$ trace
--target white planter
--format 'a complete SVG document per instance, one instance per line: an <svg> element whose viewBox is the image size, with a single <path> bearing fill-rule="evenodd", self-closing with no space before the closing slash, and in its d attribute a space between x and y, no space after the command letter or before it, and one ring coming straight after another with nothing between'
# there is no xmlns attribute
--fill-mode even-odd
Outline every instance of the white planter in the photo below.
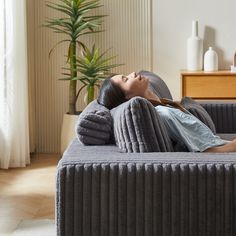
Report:
<svg viewBox="0 0 236 236"><path fill-rule="evenodd" d="M75 129L75 125L79 115L64 114L63 119L62 127L61 132L61 153L62 155L70 143L76 136Z"/></svg>

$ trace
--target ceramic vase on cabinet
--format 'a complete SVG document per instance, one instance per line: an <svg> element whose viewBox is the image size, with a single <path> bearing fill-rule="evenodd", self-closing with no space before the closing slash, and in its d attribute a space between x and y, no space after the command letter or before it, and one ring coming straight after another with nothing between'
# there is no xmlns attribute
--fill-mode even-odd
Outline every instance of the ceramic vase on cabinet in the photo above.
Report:
<svg viewBox="0 0 236 236"><path fill-rule="evenodd" d="M209 71L207 72L216 71L218 70L218 56L216 52L214 51L212 47L209 47L208 52L207 50L205 54L204 55L204 71Z"/></svg>
<svg viewBox="0 0 236 236"><path fill-rule="evenodd" d="M187 70L194 71L202 70L203 64L203 41L198 35L198 21L193 21L192 24L192 33L191 37L188 38L187 43Z"/></svg>

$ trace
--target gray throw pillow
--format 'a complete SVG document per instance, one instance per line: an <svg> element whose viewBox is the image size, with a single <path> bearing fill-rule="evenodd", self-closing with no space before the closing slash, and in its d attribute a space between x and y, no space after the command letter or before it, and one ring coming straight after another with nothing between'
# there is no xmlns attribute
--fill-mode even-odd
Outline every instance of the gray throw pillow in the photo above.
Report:
<svg viewBox="0 0 236 236"><path fill-rule="evenodd" d="M115 108L111 110L112 118L113 116L114 133L115 141L117 146L121 149L126 152L164 152L173 151L173 147L165 126L162 121L159 117L154 107L150 102L143 98L139 97L135 97Z"/></svg>
<svg viewBox="0 0 236 236"><path fill-rule="evenodd" d="M103 145L110 142L111 138L112 130L112 118L109 110L105 107L97 103L97 100L95 100L89 104L80 115L78 119L78 121L75 128L76 130L77 137L81 143L85 144L86 145Z"/></svg>
<svg viewBox="0 0 236 236"><path fill-rule="evenodd" d="M181 101L181 105L184 107L192 114L200 120L210 128L215 135L216 133L216 129L214 124L210 116L207 112L200 104L195 101L190 97L183 97Z"/></svg>

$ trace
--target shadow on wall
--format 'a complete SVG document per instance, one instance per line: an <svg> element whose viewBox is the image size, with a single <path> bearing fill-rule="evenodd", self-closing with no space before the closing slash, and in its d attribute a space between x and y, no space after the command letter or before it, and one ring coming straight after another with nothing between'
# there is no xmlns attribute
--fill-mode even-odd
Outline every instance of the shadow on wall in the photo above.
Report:
<svg viewBox="0 0 236 236"><path fill-rule="evenodd" d="M217 46L216 37L217 36L215 28L214 28L210 26L205 26L203 39L204 41L204 54L208 49L209 47L213 47L213 49L217 52L218 56L219 69L229 69L232 62L224 58L224 52L220 46L218 44Z"/></svg>

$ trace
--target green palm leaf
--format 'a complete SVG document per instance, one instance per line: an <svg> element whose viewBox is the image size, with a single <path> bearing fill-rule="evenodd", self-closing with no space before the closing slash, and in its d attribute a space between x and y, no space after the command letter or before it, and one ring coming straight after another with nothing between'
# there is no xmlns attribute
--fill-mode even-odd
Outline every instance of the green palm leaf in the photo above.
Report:
<svg viewBox="0 0 236 236"><path fill-rule="evenodd" d="M66 10L68 9L64 7L64 8L59 7L55 4L53 3L49 3L51 4L46 4L46 6L53 9L66 14L67 15L72 17L73 16L73 12L72 12L68 10Z"/></svg>
<svg viewBox="0 0 236 236"><path fill-rule="evenodd" d="M92 34L102 32L104 31L100 29L103 19L106 15L91 14L92 11L101 7L101 0L57 0L57 2L46 1L46 6L63 16L59 18L48 18L45 22L44 26L52 30L53 32L61 34L65 36L65 38L59 42L49 51L49 57L58 45L64 42L69 42L67 55L66 56L66 63L69 65L62 68L66 71L61 74L66 77L59 80L66 80L70 81L70 87L69 95L70 99L69 104L69 114L75 114L75 104L80 92L86 87L89 94L89 100L94 96L94 86L98 85L99 81L104 79L109 74L111 69L121 65L122 64L109 64L115 57L110 57L106 58L106 52L100 54L100 50L94 45L90 51L79 39L83 35ZM76 89L78 79L83 85L80 89ZM77 56L77 50L79 46L82 52L82 56Z"/></svg>
<svg viewBox="0 0 236 236"><path fill-rule="evenodd" d="M59 41L50 51L49 54L49 59L52 53L58 45L64 42L71 42L68 40L63 40Z"/></svg>
<svg viewBox="0 0 236 236"><path fill-rule="evenodd" d="M105 56L108 51L108 50L102 53L100 53L100 51L94 44L91 50L87 47L85 45L83 46L82 57L80 56L77 60L77 69L79 73L87 77L88 80L90 84L93 84L100 80L105 78L106 76L110 74L110 69L123 65L121 64L110 64L110 62L116 57L114 56L106 58L105 57Z"/></svg>

